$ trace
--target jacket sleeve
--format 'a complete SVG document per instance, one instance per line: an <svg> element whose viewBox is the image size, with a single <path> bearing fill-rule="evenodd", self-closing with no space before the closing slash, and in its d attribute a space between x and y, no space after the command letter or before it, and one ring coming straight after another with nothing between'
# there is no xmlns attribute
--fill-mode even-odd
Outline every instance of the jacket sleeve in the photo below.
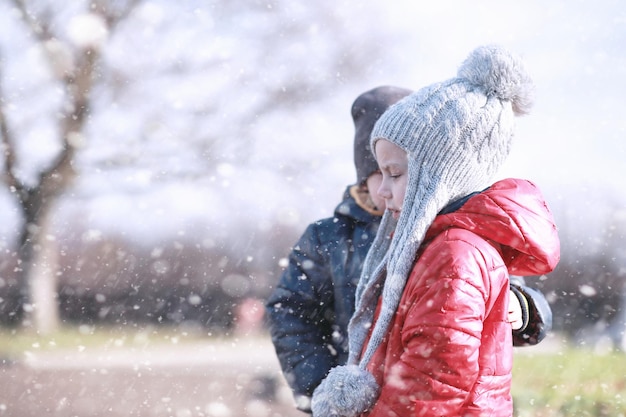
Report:
<svg viewBox="0 0 626 417"><path fill-rule="evenodd" d="M484 321L488 304L489 272L482 254L474 247L463 241L440 241L429 246L414 267L407 283L399 312L402 320L396 322L393 333L399 335L403 350L401 357L390 369L384 369L385 380L378 400L370 415L371 417L394 416L459 416L479 376L479 354Z"/></svg>
<svg viewBox="0 0 626 417"><path fill-rule="evenodd" d="M312 223L307 229L289 255L289 263L278 284L266 303L266 311L272 339L283 373L297 400L299 396L311 396L313 391L331 368L336 365L336 359L329 347L332 335L333 285L328 258L328 249L320 241L320 226Z"/></svg>

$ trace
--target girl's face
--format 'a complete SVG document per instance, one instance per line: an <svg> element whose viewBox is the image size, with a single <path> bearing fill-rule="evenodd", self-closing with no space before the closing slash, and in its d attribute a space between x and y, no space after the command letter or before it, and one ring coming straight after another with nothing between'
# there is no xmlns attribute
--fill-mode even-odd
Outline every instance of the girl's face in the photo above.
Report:
<svg viewBox="0 0 626 417"><path fill-rule="evenodd" d="M379 139L375 145L375 153L378 164L382 174L382 180L377 193L385 202L386 209L390 211L395 219L398 219L400 215L406 190L408 177L408 161L407 154L403 149L392 143L384 139Z"/></svg>

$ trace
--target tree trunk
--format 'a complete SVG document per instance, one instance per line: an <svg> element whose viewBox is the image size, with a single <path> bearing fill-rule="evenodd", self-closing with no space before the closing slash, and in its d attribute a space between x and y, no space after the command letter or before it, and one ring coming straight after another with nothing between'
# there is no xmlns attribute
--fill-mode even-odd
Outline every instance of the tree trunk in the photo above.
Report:
<svg viewBox="0 0 626 417"><path fill-rule="evenodd" d="M30 233L30 237L23 249L29 252L29 262L25 265L22 278L28 295L28 301L23 309L26 314L23 322L25 326L31 328L39 334L49 334L57 331L60 323L60 315L58 303L58 281L57 277L58 265L58 249L54 235L50 233L51 222L50 209L35 227L31 226L35 231Z"/></svg>
<svg viewBox="0 0 626 417"><path fill-rule="evenodd" d="M72 166L77 149L80 144L90 110L90 96L104 39L76 39L63 45L73 56L72 64L59 68L59 51L49 46L49 41L61 39L54 32L51 17L43 13L38 17L23 0L13 0L15 7L41 47L50 65L51 74L56 78L65 93L65 99L58 118L62 150L49 166L39 173L39 182L33 187L22 181L15 173L16 154L15 147L18 140L8 126L5 112L0 107L0 139L3 152L0 157L4 159L4 167L0 168L0 177L13 192L21 207L25 222L21 230L19 252L21 297L23 301L23 324L43 334L55 331L60 322L57 291L58 249L51 228L55 202L68 190L77 174ZM94 1L90 11L102 20L103 29L111 35L112 29L140 4L142 0L129 0L117 8L109 2Z"/></svg>

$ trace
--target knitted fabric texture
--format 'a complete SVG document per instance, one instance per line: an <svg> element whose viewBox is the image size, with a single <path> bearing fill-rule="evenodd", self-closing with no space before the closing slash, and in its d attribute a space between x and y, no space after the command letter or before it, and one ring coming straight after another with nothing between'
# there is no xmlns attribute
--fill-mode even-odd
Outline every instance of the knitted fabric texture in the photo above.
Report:
<svg viewBox="0 0 626 417"><path fill-rule="evenodd" d="M356 311L349 325L350 351L349 363L364 370L386 333L397 308L407 280L426 232L439 211L452 202L487 186L508 156L514 131L514 117L528 112L532 105L533 84L520 59L501 47L490 45L476 48L461 65L455 78L423 88L390 107L376 123L371 136L371 149L375 149L376 142L381 139L387 140L406 150L408 158L408 182L401 213L396 225L389 212L384 215L376 238L367 256L357 290ZM366 347L364 345L373 321L374 310L382 291L381 310Z"/></svg>
<svg viewBox="0 0 626 417"><path fill-rule="evenodd" d="M370 408L379 395L379 388L373 375L355 365L346 365L333 368L329 374L315 391L311 403L311 410L314 417L355 417ZM353 394L358 392L358 396Z"/></svg>
<svg viewBox="0 0 626 417"><path fill-rule="evenodd" d="M413 91L407 89L391 86L380 86L367 91L358 96L352 105L351 112L355 127L354 150L354 160L357 176L357 185L365 182L370 175L379 168L370 147L370 134L377 120L390 106L411 93Z"/></svg>

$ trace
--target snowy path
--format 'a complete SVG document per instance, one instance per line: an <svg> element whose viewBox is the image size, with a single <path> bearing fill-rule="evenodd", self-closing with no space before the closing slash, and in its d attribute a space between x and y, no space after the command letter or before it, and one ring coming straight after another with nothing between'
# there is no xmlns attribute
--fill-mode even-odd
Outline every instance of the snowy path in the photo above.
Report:
<svg viewBox="0 0 626 417"><path fill-rule="evenodd" d="M107 348L43 349L34 348L13 362L0 366L0 416L25 417L67 417L71 416L90 417L194 417L306 417L295 409L291 395L282 377L272 344L267 336L227 340L212 340L174 344L147 344L143 347L113 346Z"/></svg>
<svg viewBox="0 0 626 417"><path fill-rule="evenodd" d="M156 367L161 368L186 366L187 367L226 366L247 369L277 369L279 365L272 345L269 339L264 337L256 337L228 340L210 340L192 343L147 345L143 347L132 347L114 346L107 348L92 348L78 347L74 350L32 350L24 353L23 363L29 367L36 369L67 369L102 368L145 368Z"/></svg>
<svg viewBox="0 0 626 417"><path fill-rule="evenodd" d="M294 409L291 394L281 374L273 347L268 336L236 339L204 340L195 342L171 343L146 343L140 347L113 343L107 348L78 347L73 349L33 348L14 361L0 365L0 417L39 417L43 415L51 417L130 417L307 417ZM539 354L557 351L562 346L559 337L549 337L537 347L517 348L515 354Z"/></svg>

